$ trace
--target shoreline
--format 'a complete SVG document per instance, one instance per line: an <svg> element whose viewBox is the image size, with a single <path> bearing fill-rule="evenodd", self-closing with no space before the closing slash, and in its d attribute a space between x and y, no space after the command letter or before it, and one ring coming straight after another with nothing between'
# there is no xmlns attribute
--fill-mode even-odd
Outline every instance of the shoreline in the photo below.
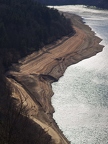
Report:
<svg viewBox="0 0 108 144"><path fill-rule="evenodd" d="M75 35L71 36L66 36L59 40L54 44L54 43L50 45L46 46L41 50L39 52L35 52L32 54L20 60L19 59L19 63L13 66L13 72L12 70L8 72L7 73L8 78L7 79L12 87L13 94L12 96L18 99L22 96L22 99L26 99L27 107L30 109L34 106L34 110L29 111L29 115L32 120L41 126L44 130L48 128L48 134L52 137L53 141L54 144L68 144L69 142L65 137L57 125L54 119L53 118L54 109L51 104L51 98L53 94L51 83L55 82L53 81L58 81L61 76L63 76L64 73L67 68L67 67L80 61L95 55L103 49L103 46L98 44L102 41L99 37L95 36L95 34L91 29L91 28L83 23L81 17L74 14L64 13L66 17L71 19L74 28L76 32Z"/></svg>

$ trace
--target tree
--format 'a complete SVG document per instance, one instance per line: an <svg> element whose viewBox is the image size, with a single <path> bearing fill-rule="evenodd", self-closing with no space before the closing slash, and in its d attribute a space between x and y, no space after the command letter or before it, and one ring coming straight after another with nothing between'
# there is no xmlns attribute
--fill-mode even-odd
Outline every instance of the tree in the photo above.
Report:
<svg viewBox="0 0 108 144"><path fill-rule="evenodd" d="M32 121L29 117L28 112L29 114L29 110L26 105L25 107L24 104L26 102L26 98L25 101L22 101L22 99L20 99L20 104L17 99L13 98L12 98L7 95L7 97L5 99L6 102L5 105L3 103L3 107L0 107L0 144L25 144L25 143L29 144L33 143L31 144L51 144L51 137L38 125ZM30 111L32 109L31 107Z"/></svg>

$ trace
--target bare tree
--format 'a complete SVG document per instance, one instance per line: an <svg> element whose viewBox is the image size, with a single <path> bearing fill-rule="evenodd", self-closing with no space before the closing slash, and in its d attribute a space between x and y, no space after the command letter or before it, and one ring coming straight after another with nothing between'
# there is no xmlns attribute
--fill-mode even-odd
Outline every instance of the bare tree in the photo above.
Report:
<svg viewBox="0 0 108 144"><path fill-rule="evenodd" d="M3 104L0 105L0 144L36 144L51 144L51 138L40 126L32 121L29 117L28 113L29 113L29 109L27 108L27 104L25 107L24 103L26 102L26 98L25 100L20 98L20 100L17 99L10 96L11 95L10 92L6 95L5 94L3 101L2 99ZM32 106L31 108L30 110L32 110Z"/></svg>

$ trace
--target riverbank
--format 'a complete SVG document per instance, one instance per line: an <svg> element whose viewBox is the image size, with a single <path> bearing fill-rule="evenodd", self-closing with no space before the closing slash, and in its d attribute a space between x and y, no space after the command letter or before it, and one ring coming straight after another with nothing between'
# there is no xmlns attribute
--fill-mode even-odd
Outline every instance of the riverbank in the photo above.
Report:
<svg viewBox="0 0 108 144"><path fill-rule="evenodd" d="M43 49L38 52L36 52L19 61L19 63L13 66L13 70L8 72L8 76L10 75L11 78L7 78L12 86L13 90L13 97L17 98L18 99L22 97L23 101L26 100L25 103L30 110L29 113L30 118L35 122L41 126L44 130L48 132L49 135L51 135L54 144L58 143L59 144L65 144L69 143L68 141L63 135L54 121L52 116L54 111L54 110L51 104L51 97L53 94L51 86L51 83L58 80L61 77L68 66L76 63L84 59L92 56L96 54L101 51L102 51L103 47L104 46L99 45L101 39L95 36L95 34L88 26L84 25L81 18L78 16L70 14L65 13L64 15L69 18L70 18L73 24L73 26L76 32L74 36L69 36L65 37L60 40L59 40L54 44L44 47Z"/></svg>

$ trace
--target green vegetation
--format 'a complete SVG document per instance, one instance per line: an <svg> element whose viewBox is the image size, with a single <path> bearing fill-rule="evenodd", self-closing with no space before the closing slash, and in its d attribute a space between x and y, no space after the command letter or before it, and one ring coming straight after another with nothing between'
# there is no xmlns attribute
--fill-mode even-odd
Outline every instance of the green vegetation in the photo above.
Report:
<svg viewBox="0 0 108 144"><path fill-rule="evenodd" d="M26 144L24 143L31 144L51 144L51 137L47 135L45 131L41 129L41 128L26 117L24 117L21 113L25 111L21 109L20 110L15 110L15 106L13 104L13 100L16 101L10 97L11 93L10 89L7 85L6 80L4 74L9 67L12 63L17 62L18 59L40 49L45 45L50 43L60 38L65 35L67 35L71 33L74 33L74 30L72 29L70 20L66 19L63 15L63 14L60 15L58 11L53 9L50 9L38 3L31 0L0 0L0 144Z"/></svg>

